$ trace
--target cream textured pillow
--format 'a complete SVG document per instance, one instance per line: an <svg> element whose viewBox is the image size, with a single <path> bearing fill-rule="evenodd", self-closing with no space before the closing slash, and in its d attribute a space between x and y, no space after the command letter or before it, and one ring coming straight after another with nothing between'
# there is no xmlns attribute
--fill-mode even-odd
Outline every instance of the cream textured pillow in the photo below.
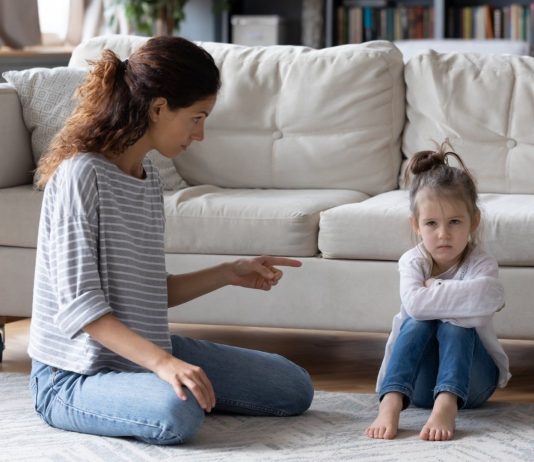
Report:
<svg viewBox="0 0 534 462"><path fill-rule="evenodd" d="M74 94L77 88L83 81L87 73L86 69L67 67L59 67L54 69L38 68L20 71L7 71L2 74L6 81L15 87L22 105L24 122L31 135L32 148L35 165L37 164L41 156L47 149L55 134L60 130L75 107L76 101ZM159 171L164 189L175 190L187 187L187 185L177 172L172 161L162 156L156 151L151 151L148 155Z"/></svg>
<svg viewBox="0 0 534 462"><path fill-rule="evenodd" d="M157 150L152 150L147 153L147 157L151 160L154 165L159 171L161 181L165 190L170 190L174 191L190 187L178 173L175 165L172 160L162 155Z"/></svg>
<svg viewBox="0 0 534 462"><path fill-rule="evenodd" d="M534 59L529 56L495 55L481 55L477 53L438 53L432 50L412 57L405 67L406 97L406 123L403 134L403 151L409 159L419 150L434 149L433 141L441 142L448 139L455 151L461 155L464 162L477 179L478 190L483 193L534 194L532 175L534 168L533 131L534 109Z"/></svg>
<svg viewBox="0 0 534 462"><path fill-rule="evenodd" d="M86 74L85 70L73 68L56 68L52 69L37 68L21 71L8 71L3 73L4 79L15 87L22 105L24 122L31 135L31 140L34 160L36 165L54 136L62 127L66 119L75 107L76 102L73 97L76 89L82 82Z"/></svg>

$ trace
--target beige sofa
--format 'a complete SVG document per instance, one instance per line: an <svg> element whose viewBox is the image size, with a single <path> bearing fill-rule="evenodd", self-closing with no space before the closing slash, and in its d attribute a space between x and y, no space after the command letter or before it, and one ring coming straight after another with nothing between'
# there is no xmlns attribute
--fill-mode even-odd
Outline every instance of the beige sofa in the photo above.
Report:
<svg viewBox="0 0 534 462"><path fill-rule="evenodd" d="M447 137L477 177L484 217L483 237L488 251L498 259L507 296L506 309L496 315L496 330L501 337L534 339L534 97L534 59L528 57L422 53L404 64L400 50L386 41L316 50L289 46L254 48L214 43L201 44L213 55L222 72L223 85L216 108L207 121L206 139L172 162L153 155L165 181L166 245L168 272L187 272L242 255L271 254L302 258L303 267L289 270L277 289L267 293L229 287L170 310L170 321L215 324L387 332L399 307L397 258L415 242L408 225L408 194L398 186L402 159ZM42 149L43 124L49 132L63 120L54 112L66 105L63 93L71 94L73 85L61 84L61 78L74 78L107 46L124 58L146 38L113 36L93 39L74 50L69 70L58 70L60 91L35 113L33 106L56 82L29 79L34 93L27 94L8 84L0 85L0 240L0 315L30 316L34 260L41 193L31 188L34 154Z"/></svg>

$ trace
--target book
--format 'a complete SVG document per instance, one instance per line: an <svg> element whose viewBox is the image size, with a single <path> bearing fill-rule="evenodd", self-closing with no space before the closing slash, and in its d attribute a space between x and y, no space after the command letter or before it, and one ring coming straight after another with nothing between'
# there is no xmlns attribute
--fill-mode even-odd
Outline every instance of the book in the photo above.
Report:
<svg viewBox="0 0 534 462"><path fill-rule="evenodd" d="M497 39L502 39L503 37L502 20L502 10L498 8L494 8L493 13L493 23L494 37Z"/></svg>

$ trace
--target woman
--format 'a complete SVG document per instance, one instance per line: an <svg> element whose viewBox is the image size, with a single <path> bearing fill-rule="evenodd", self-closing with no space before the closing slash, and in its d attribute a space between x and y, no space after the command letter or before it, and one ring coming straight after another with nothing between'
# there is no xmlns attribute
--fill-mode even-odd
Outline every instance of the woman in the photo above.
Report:
<svg viewBox="0 0 534 462"><path fill-rule="evenodd" d="M203 140L204 122L213 109L220 84L219 72L208 52L179 37L154 37L123 62L107 49L79 90L78 106L37 167L38 185L45 188L39 232L29 353L33 360L31 387L36 410L49 425L67 430L110 436L129 436L154 444L181 444L195 434L204 419L204 413L216 410L254 415L290 416L304 412L312 402L313 388L308 373L281 356L169 335L167 309L229 284L268 291L283 275L276 266L301 266L297 260L272 257L242 259L190 274L170 275L165 272L163 203L158 172L144 155L154 148L170 159L186 149L191 142Z"/></svg>

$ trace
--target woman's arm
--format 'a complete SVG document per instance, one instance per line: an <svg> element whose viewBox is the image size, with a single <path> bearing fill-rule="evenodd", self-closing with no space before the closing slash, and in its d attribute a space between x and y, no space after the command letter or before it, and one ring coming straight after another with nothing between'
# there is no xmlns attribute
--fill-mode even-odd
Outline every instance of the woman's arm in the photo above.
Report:
<svg viewBox="0 0 534 462"><path fill-rule="evenodd" d="M260 257L241 259L231 262L221 264L207 269L180 275L171 275L167 277L168 299L168 306L172 307L181 304L222 287L232 285L263 290L270 290L272 286L276 285L283 275L282 271L274 266L284 266L297 267L301 266L301 261L280 257L260 256Z"/></svg>
<svg viewBox="0 0 534 462"><path fill-rule="evenodd" d="M107 314L84 326L83 330L106 348L131 361L153 372L173 387L177 395L183 400L188 399L182 387L187 387L197 400L200 406L208 412L215 406L215 396L211 383L201 368L177 359L153 343L147 340L129 328L111 314Z"/></svg>

